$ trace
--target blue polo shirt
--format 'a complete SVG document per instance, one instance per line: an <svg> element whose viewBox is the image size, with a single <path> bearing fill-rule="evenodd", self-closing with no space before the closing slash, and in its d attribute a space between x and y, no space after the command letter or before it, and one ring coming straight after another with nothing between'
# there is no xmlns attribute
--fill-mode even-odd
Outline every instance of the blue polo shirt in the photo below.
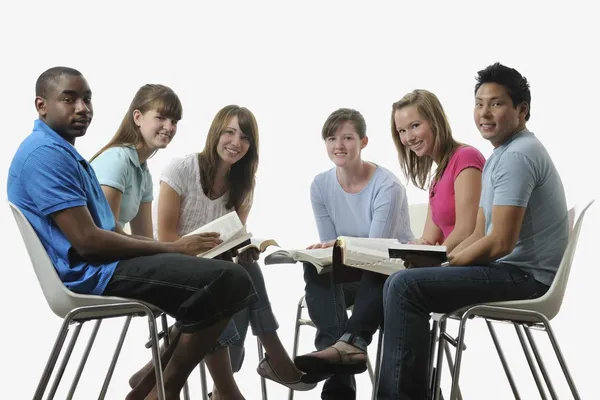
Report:
<svg viewBox="0 0 600 400"><path fill-rule="evenodd" d="M114 216L91 166L77 151L72 145L55 132L43 120L36 120L33 131L21 144L15 154L10 166L7 184L8 200L17 206L23 213L35 230L65 286L72 291L85 294L102 294L113 274L118 261L104 264L91 264L80 257L50 215L71 207L86 206L97 226L102 229L115 231Z"/></svg>

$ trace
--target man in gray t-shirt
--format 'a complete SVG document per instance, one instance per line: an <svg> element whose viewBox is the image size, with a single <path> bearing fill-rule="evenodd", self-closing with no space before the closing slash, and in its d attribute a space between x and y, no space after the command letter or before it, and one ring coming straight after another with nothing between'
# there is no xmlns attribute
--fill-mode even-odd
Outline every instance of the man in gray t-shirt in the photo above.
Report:
<svg viewBox="0 0 600 400"><path fill-rule="evenodd" d="M531 96L527 80L516 70L497 63L479 71L475 88L474 120L481 135L493 145L494 151L484 166L480 206L475 231L449 254L449 266L407 269L388 277L384 291L384 350L377 399L393 399L420 400L428 398L429 317L431 312L445 313L470 305L487 302L527 299L542 296L551 284L567 244L568 234L568 219L564 188L552 161L543 145L526 127L530 114Z"/></svg>
<svg viewBox="0 0 600 400"><path fill-rule="evenodd" d="M485 165L482 178L482 189L480 206L485 218L485 235L494 238L493 226L494 212L501 208L513 208L515 220L507 223L497 217L496 221L505 224L504 230L511 228L510 237L517 237L514 248L506 255L497 259L498 263L515 265L532 274L534 279L549 286L556 272L567 244L568 236L568 220L565 194L560 177L547 151L533 133L524 128L503 144L495 148ZM523 212L519 228L517 217Z"/></svg>

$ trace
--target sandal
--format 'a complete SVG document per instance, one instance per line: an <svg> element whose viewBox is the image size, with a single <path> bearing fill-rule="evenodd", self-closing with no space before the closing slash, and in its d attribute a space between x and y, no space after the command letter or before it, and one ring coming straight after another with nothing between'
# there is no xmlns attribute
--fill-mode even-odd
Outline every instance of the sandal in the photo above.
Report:
<svg viewBox="0 0 600 400"><path fill-rule="evenodd" d="M339 354L338 361L329 360L313 355L318 352L315 352L304 355L298 356L293 360L297 368L306 373L313 375L340 374L348 374L352 375L362 373L367 370L367 360L354 360L350 357L357 355L366 355L366 351L353 351L349 352L339 347L337 343L331 346Z"/></svg>
<svg viewBox="0 0 600 400"><path fill-rule="evenodd" d="M313 389L318 384L315 382L304 382L301 377L299 380L286 382L279 376L270 363L266 353L265 356L259 363L257 369L257 373L264 378L280 384L289 388L295 391L307 391Z"/></svg>

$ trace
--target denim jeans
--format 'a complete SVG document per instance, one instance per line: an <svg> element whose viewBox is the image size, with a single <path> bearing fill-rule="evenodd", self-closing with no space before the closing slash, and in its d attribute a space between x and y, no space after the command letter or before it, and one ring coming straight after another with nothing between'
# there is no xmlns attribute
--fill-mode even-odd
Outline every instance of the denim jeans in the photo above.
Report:
<svg viewBox="0 0 600 400"><path fill-rule="evenodd" d="M248 272L242 267L231 262L195 257L172 253L164 253L148 256L136 257L119 262L112 277L104 291L104 296L116 296L143 301L156 306L167 314L176 319L183 332L193 332L207 328L224 319L228 319L257 301L257 295Z"/></svg>
<svg viewBox="0 0 600 400"><path fill-rule="evenodd" d="M341 338L350 335L353 344L364 349L370 344L373 335L382 322L383 316L382 298L383 294L383 287L386 277L378 274L363 274L361 281L341 284L334 283L332 273L318 274L313 264L304 264L305 298L309 314L317 330L314 343L317 350L322 350L334 344ZM339 390L346 394L348 390L355 391L354 375L337 375L327 379L322 390L333 392ZM354 309L350 318L348 318L347 308L354 305Z"/></svg>
<svg viewBox="0 0 600 400"><path fill-rule="evenodd" d="M387 279L384 290L384 339L379 387L377 399L384 400L422 400L427 398L428 386L427 372L429 352L430 312L447 313L467 306L485 302L519 300L540 297L548 290L547 286L535 280L530 274L510 265L497 263L486 266L463 266L416 268L399 271Z"/></svg>
<svg viewBox="0 0 600 400"><path fill-rule="evenodd" d="M276 331L279 327L278 323L273 313L268 296L263 275L260 267L258 263L254 262L247 264L241 264L249 274L259 300L240 311L234 316L220 336L218 341L220 345L229 347L230 359L233 372L238 372L242 366L245 354L244 345L248 328L250 325L255 336Z"/></svg>

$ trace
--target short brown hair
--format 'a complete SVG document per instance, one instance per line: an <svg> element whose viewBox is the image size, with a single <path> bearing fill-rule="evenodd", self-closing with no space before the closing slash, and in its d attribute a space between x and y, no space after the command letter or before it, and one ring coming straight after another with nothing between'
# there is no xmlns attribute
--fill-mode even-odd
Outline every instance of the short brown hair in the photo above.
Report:
<svg viewBox="0 0 600 400"><path fill-rule="evenodd" d="M329 115L322 128L322 136L323 140L327 139L328 137L333 136L340 126L345 122L351 122L355 128L358 134L360 139L364 138L366 135L366 123L362 114L357 110L346 108L340 108Z"/></svg>

